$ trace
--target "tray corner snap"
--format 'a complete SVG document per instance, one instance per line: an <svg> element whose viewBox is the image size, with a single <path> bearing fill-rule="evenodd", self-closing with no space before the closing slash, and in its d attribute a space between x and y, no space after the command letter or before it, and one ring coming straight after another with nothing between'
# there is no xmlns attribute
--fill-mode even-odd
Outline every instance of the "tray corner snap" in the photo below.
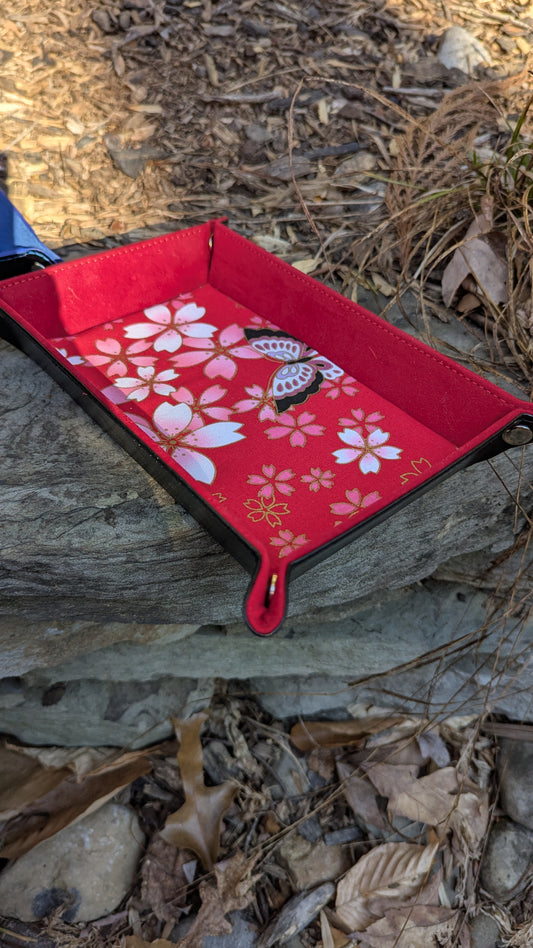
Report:
<svg viewBox="0 0 533 948"><path fill-rule="evenodd" d="M505 429L502 434L502 439L508 446L521 446L530 443L533 439L533 431L530 426L522 423L512 425Z"/></svg>

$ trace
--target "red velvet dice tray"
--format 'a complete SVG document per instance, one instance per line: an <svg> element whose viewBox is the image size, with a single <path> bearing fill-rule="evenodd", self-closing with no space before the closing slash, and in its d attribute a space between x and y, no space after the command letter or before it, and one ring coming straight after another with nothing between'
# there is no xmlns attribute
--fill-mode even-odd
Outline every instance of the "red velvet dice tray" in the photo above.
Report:
<svg viewBox="0 0 533 948"><path fill-rule="evenodd" d="M298 575L364 532L442 478L475 461L492 456L516 441L508 431L533 429L533 406L504 392L251 243L216 221L0 282L0 332L38 362L251 572L253 577L245 605L245 620L262 636L276 631L286 614L288 577Z"/></svg>

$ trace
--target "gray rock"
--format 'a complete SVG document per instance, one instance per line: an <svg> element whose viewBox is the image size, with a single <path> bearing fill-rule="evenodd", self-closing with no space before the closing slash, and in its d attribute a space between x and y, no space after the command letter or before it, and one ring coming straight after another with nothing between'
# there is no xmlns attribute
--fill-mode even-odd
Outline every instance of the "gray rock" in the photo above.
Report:
<svg viewBox="0 0 533 948"><path fill-rule="evenodd" d="M200 680L166 677L148 681L130 681L72 680L59 678L51 684L43 681L38 684L25 682L17 705L2 706L2 696L0 691L0 730L17 735L19 739L31 744L56 744L61 746L100 745L141 747L173 735L172 717L187 717L208 705L213 693L213 679Z"/></svg>
<svg viewBox="0 0 533 948"><path fill-rule="evenodd" d="M132 178L136 178L141 174L145 167L148 160L159 160L166 157L166 153L159 148L153 146L146 142L138 147L129 147L122 144L119 137L108 133L104 137L104 142L111 158L117 169Z"/></svg>
<svg viewBox="0 0 533 948"><path fill-rule="evenodd" d="M46 917L62 905L66 907L61 917L67 922L90 921L111 913L123 899L132 884L144 841L137 818L129 808L109 802L96 812L65 828L49 839L44 841L7 867L0 876L0 903L3 914L25 921L32 921Z"/></svg>
<svg viewBox="0 0 533 948"><path fill-rule="evenodd" d="M233 924L233 929L230 935L216 936L208 936L203 939L202 944L202 948L254 948L257 943L257 926L245 919L242 914L238 912L233 912L228 917L229 921Z"/></svg>
<svg viewBox="0 0 533 948"><path fill-rule="evenodd" d="M244 130L247 138L251 141L258 144L263 144L273 138L273 132L263 125L253 123L246 126Z"/></svg>
<svg viewBox="0 0 533 948"><path fill-rule="evenodd" d="M484 914L478 914L472 921L470 925L471 943L471 948L497 948L499 940L499 927L495 919Z"/></svg>
<svg viewBox="0 0 533 948"><path fill-rule="evenodd" d="M533 669L526 661L533 642L533 616L515 628L515 637L503 636L497 615L487 634L479 634L492 603L491 594L462 584L428 581L410 588L370 596L347 605L344 617L339 608L318 612L312 621L304 617L289 620L273 641L258 642L242 624L225 628L206 626L188 636L179 626L173 636L169 626L151 630L148 642L134 629L134 641L112 644L61 663L59 650L53 654L54 662L25 675L15 674L23 666L13 662L15 675L0 681L0 728L29 743L88 744L145 744L171 733L169 715L184 716L209 702L215 676L235 681L230 690L241 692L243 679L265 709L275 717L311 716L346 717L347 709L357 702L384 704L380 676L387 673L388 705L420 711L420 702L434 715L483 711L486 706L516 718L528 716ZM304 773L290 754L280 765L281 793L293 795L305 792ZM419 667L394 670L435 649L435 660ZM447 659L447 651L459 632L468 646ZM49 638L53 649L61 639L60 635ZM270 746L266 749L269 759L279 753ZM197 680L199 670L207 677Z"/></svg>
<svg viewBox="0 0 533 948"><path fill-rule="evenodd" d="M501 805L508 816L513 820L533 831L533 743L519 740L500 739L497 766L500 783L500 791Z"/></svg>
<svg viewBox="0 0 533 948"><path fill-rule="evenodd" d="M318 816L314 814L299 825L298 832L304 839L312 843L314 843L322 837L322 827ZM347 840L337 839L331 839L328 844L334 845L339 842L344 842Z"/></svg>
<svg viewBox="0 0 533 948"><path fill-rule="evenodd" d="M426 833L428 829L424 823L418 822L402 816L394 816L390 821L390 828L388 828L381 834L386 842L403 842L407 840L412 840L420 844L426 843L427 839Z"/></svg>
<svg viewBox="0 0 533 948"><path fill-rule="evenodd" d="M91 18L100 28L105 33L110 33L114 31L114 24L108 12L102 9L97 9L92 11Z"/></svg>
<svg viewBox="0 0 533 948"><path fill-rule="evenodd" d="M278 915L261 936L256 948L272 948L276 946L287 945L290 940L310 924L324 907L333 897L335 893L335 886L331 883L327 882L311 892L305 892L288 900L283 907Z"/></svg>
<svg viewBox="0 0 533 948"><path fill-rule="evenodd" d="M295 890L300 892L326 882L335 880L348 870L350 866L347 849L341 845L327 845L322 839L312 843L297 833L291 833L284 839L277 849L277 856L286 869L290 876Z"/></svg>
<svg viewBox="0 0 533 948"><path fill-rule="evenodd" d="M469 75L473 75L476 67L480 65L491 65L491 56L482 43L464 28L457 26L453 26L446 30L443 35L438 53L438 60L449 69L456 68Z"/></svg>
<svg viewBox="0 0 533 948"><path fill-rule="evenodd" d="M324 840L327 845L345 844L361 840L364 836L363 831L358 826L354 825L352 826L348 826L341 829L324 833Z"/></svg>
<svg viewBox="0 0 533 948"><path fill-rule="evenodd" d="M507 819L504 819L492 826L481 866L481 882L485 890L497 901L506 901L515 895L521 888L533 866L533 832Z"/></svg>

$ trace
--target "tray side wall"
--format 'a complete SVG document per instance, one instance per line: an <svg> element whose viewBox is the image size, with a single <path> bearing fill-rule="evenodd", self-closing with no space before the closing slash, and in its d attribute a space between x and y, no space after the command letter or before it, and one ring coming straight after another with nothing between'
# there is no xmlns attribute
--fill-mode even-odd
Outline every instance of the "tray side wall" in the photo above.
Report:
<svg viewBox="0 0 533 948"><path fill-rule="evenodd" d="M315 348L358 380L385 397L420 422L457 446L462 446L514 409L519 413L532 407L509 395L355 304L219 224L215 224L213 253L210 271L210 283L223 292L248 306Z"/></svg>
<svg viewBox="0 0 533 948"><path fill-rule="evenodd" d="M76 333L136 311L148 308L185 291L193 290L207 281L210 253L211 224L207 223L191 229L155 238L133 245L114 249L0 283L0 298L21 316L21 322L45 338Z"/></svg>

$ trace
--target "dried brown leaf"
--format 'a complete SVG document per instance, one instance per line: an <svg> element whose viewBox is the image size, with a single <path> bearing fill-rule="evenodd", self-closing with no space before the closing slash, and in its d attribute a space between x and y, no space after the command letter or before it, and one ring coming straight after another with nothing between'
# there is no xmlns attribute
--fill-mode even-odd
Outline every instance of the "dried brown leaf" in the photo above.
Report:
<svg viewBox="0 0 533 948"><path fill-rule="evenodd" d="M231 934L232 926L224 916L234 911L243 911L250 903L253 897L253 887L258 878L252 875L254 865L259 856L249 859L241 852L237 852L232 858L214 866L216 886L206 881L201 882L199 889L202 901L200 909L189 931L178 943L178 948L196 948L203 943L203 939L209 935Z"/></svg>
<svg viewBox="0 0 533 948"><path fill-rule="evenodd" d="M421 778L414 775L410 778L407 774L397 775L395 784L395 771L404 770L384 763L371 770L369 776L379 792L388 797L388 808L391 813L402 816L434 826L446 821L457 804L457 795L459 791L459 783L456 771L453 767L443 768Z"/></svg>
<svg viewBox="0 0 533 948"><path fill-rule="evenodd" d="M456 292L469 274L474 278L481 292L494 303L506 302L508 298L507 282L508 270L506 258L497 253L490 242L490 237L493 227L493 199L486 195L482 198L480 210L475 216L461 244L455 251L443 273L441 286L443 299L446 306L450 306Z"/></svg>
<svg viewBox="0 0 533 948"><path fill-rule="evenodd" d="M316 721L300 722L293 727L290 733L290 738L298 749L305 752L317 747L325 747L329 748L360 745L367 736L386 730L400 723L404 718L375 716L356 720L337 721Z"/></svg>
<svg viewBox="0 0 533 948"><path fill-rule="evenodd" d="M338 760L337 765L338 776L342 782L342 788L345 798L355 815L360 817L366 822L380 829L386 829L386 822L377 804L376 793L368 779L355 773L352 765L348 762Z"/></svg>
<svg viewBox="0 0 533 948"><path fill-rule="evenodd" d="M465 850L476 853L485 837L489 820L489 810L488 795L483 791L462 793L457 800L457 804L451 814L449 824L456 838L462 845Z"/></svg>
<svg viewBox="0 0 533 948"><path fill-rule="evenodd" d="M442 939L447 938L446 942L439 940L440 944L450 944L448 940L452 933L457 917L457 912L441 906L419 904L409 908L397 908L389 909L384 917L372 923L365 931L365 942L372 948L426 948L437 944L436 938Z"/></svg>
<svg viewBox="0 0 533 948"><path fill-rule="evenodd" d="M169 816L161 833L164 840L178 847L190 849L198 855L205 869L209 870L213 868L219 852L222 819L232 803L237 789L236 785L229 781L213 787L205 787L203 772L203 757L200 739L200 730L207 716L203 714L198 714L187 720L173 722L180 745L177 758L185 794L185 802L179 810Z"/></svg>
<svg viewBox="0 0 533 948"><path fill-rule="evenodd" d="M476 215L461 244L455 251L443 273L441 286L443 299L446 306L450 306L457 291L469 274L473 276L481 293L494 304L507 302L508 298L507 280L508 272L507 261L494 251L488 236L477 236L487 231L484 215Z"/></svg>
<svg viewBox="0 0 533 948"><path fill-rule="evenodd" d="M485 833L488 822L488 802L486 793L476 790L469 785L468 790L464 789L461 780L454 767L445 767L421 778L416 778L413 768L379 763L368 769L368 776L380 794L388 798L388 809L391 814L398 815L436 827L443 823L452 830L468 850L476 851Z"/></svg>
<svg viewBox="0 0 533 948"><path fill-rule="evenodd" d="M186 905L186 890L188 881L182 867L191 860L191 854L166 842L159 834L155 834L150 840L147 851L142 863L141 872L142 883L141 890L141 898L149 906L151 911L162 921L178 921Z"/></svg>
<svg viewBox="0 0 533 948"><path fill-rule="evenodd" d="M18 858L43 840L49 838L71 823L99 808L122 788L127 786L140 776L150 771L151 764L146 755L146 750L123 755L114 760L111 768L98 771L79 780L69 771L67 776L48 793L32 801L20 815L8 821L3 830L0 857L6 859Z"/></svg>
<svg viewBox="0 0 533 948"><path fill-rule="evenodd" d="M12 746L8 748L4 743L0 748L0 820L7 820L21 813L27 805L45 795L65 779L71 773L66 767L46 767Z"/></svg>
<svg viewBox="0 0 533 948"><path fill-rule="evenodd" d="M171 942L166 939L161 938L154 940L156 941L149 942L139 936L134 935L132 936L126 936L123 944L125 948L175 948L175 943Z"/></svg>
<svg viewBox="0 0 533 948"><path fill-rule="evenodd" d="M415 893L430 872L438 847L437 843L432 846L422 846L406 843L384 843L361 857L338 885L335 911L339 918L353 931L364 931L373 920L367 904L372 899L385 896L393 901L402 901Z"/></svg>
<svg viewBox="0 0 533 948"><path fill-rule="evenodd" d="M320 910L320 920L322 944L322 948L335 948L332 930L324 910Z"/></svg>

